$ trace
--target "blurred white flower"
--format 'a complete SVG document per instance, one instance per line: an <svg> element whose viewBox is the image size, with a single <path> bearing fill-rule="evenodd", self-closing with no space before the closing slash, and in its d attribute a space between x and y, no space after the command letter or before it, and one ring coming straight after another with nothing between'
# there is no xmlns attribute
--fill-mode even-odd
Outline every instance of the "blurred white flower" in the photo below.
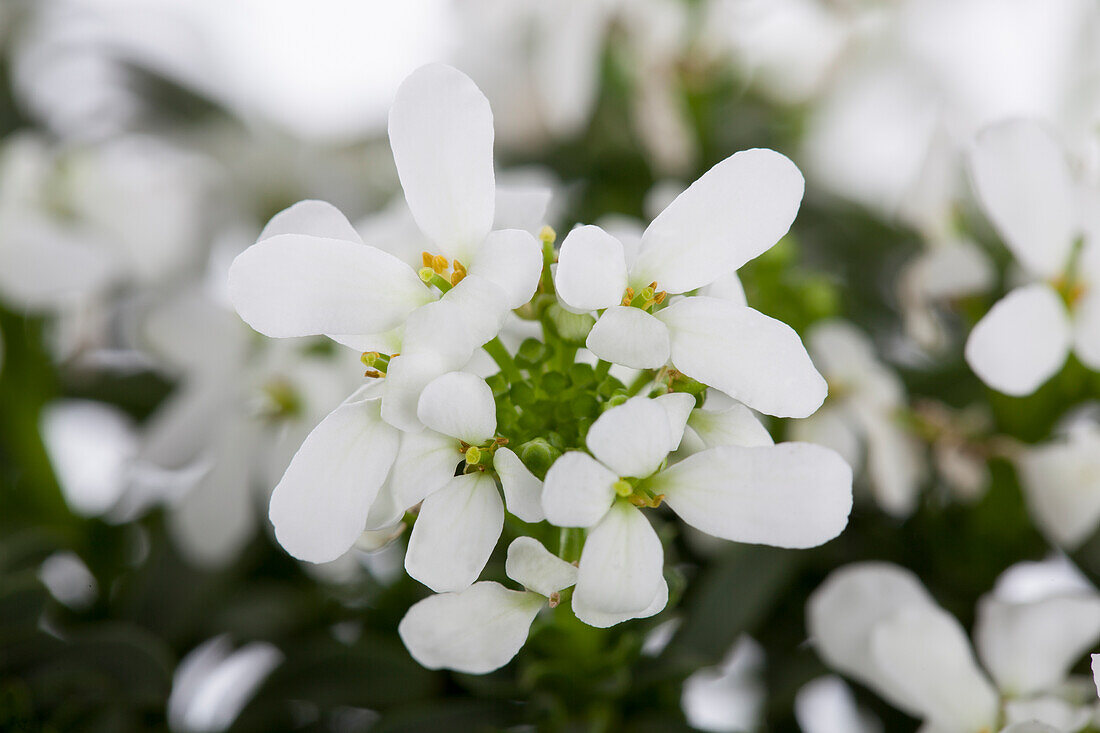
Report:
<svg viewBox="0 0 1100 733"><path fill-rule="evenodd" d="M989 127L978 136L970 157L973 184L983 209L1032 283L1016 288L995 305L972 330L966 346L966 360L986 385L1015 396L1030 394L1062 368L1071 349L1085 365L1100 370L1100 259L1100 232L1086 231L1085 207L1098 203L1074 181L1063 151L1042 125L1030 120L1014 120Z"/></svg>
<svg viewBox="0 0 1100 733"><path fill-rule="evenodd" d="M681 706L690 725L696 729L721 733L751 733L759 729L766 693L762 678L765 656L763 648L751 637L744 635L730 648L720 665L697 670L685 680L681 697Z"/></svg>
<svg viewBox="0 0 1100 733"><path fill-rule="evenodd" d="M978 733L995 730L1003 716L1007 723L1039 722L1074 731L1086 722L1092 712L1058 696L1069 669L1100 637L1100 596L1094 588L1057 592L1027 601L1008 600L992 592L980 599L974 631L974 647L988 675L979 667L968 638L956 619L939 607L912 573L894 565L872 562L853 564L833 572L811 597L807 609L809 635L825 662L873 689L898 709L919 718L935 730L954 733Z"/></svg>
<svg viewBox="0 0 1100 733"><path fill-rule="evenodd" d="M267 642L252 642L234 651L228 637L224 635L210 639L189 652L180 663L175 672L167 712L169 726L177 733L218 733L229 728L263 682L283 660L283 655L277 648Z"/></svg>
<svg viewBox="0 0 1100 733"><path fill-rule="evenodd" d="M1044 444L1023 447L1015 459L1021 485L1037 527L1055 543L1070 550L1074 549L1090 536L1100 524L1100 426L1090 420L1082 420L1065 433Z"/></svg>
<svg viewBox="0 0 1100 733"><path fill-rule="evenodd" d="M800 688L795 699L795 715L802 733L882 733L882 723L869 711L858 706L851 690L845 682L838 677L831 675L814 679Z"/></svg>
<svg viewBox="0 0 1100 733"><path fill-rule="evenodd" d="M908 399L901 381L876 355L871 341L849 323L837 320L815 324L807 334L809 352L829 384L829 395L824 406L812 416L792 423L790 427L792 439L813 442L833 448L852 466L862 466L876 501L883 510L895 516L906 516L914 510L923 473L923 452L921 444L903 424Z"/></svg>

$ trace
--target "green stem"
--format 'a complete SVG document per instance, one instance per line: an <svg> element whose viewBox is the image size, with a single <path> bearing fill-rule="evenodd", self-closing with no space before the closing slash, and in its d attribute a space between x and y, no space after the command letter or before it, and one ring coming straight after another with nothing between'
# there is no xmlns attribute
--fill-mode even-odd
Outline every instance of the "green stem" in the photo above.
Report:
<svg viewBox="0 0 1100 733"><path fill-rule="evenodd" d="M514 384L524 381L523 377L519 369L498 336L485 344L483 348L497 364L509 382Z"/></svg>
<svg viewBox="0 0 1100 733"><path fill-rule="evenodd" d="M651 382L653 378L652 374L649 370L645 370L638 375L628 388L628 396L634 396L644 387Z"/></svg>
<svg viewBox="0 0 1100 733"><path fill-rule="evenodd" d="M584 539L583 529L579 528L561 528L559 536L559 546L558 553L559 557L567 562L574 562L579 561Z"/></svg>
<svg viewBox="0 0 1100 733"><path fill-rule="evenodd" d="M602 381L607 375L611 366L610 362L603 360L599 360L595 369L595 373L597 382Z"/></svg>

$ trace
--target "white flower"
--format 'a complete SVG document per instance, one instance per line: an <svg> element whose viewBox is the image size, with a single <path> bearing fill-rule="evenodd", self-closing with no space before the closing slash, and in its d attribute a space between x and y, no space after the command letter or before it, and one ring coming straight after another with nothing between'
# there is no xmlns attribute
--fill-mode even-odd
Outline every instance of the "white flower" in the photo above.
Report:
<svg viewBox="0 0 1100 733"><path fill-rule="evenodd" d="M1090 368L1100 368L1100 232L1086 231L1079 208L1097 203L1086 199L1073 180L1063 152L1042 126L1026 119L992 125L979 135L969 158L974 186L985 212L1032 282L1010 291L973 329L966 345L966 360L986 385L1015 396L1030 394L1062 368L1071 349ZM1078 237L1084 244L1076 251Z"/></svg>
<svg viewBox="0 0 1100 733"><path fill-rule="evenodd" d="M1065 434L1041 445L1025 447L1015 460L1021 485L1037 526L1043 533L1060 546L1073 550L1090 536L1100 524L1100 426L1090 421L1082 421Z"/></svg>
<svg viewBox="0 0 1100 733"><path fill-rule="evenodd" d="M484 96L465 75L449 67L431 64L413 73L400 87L390 112L389 135L405 197L417 225L437 250L426 254L420 272L386 251L364 244L349 223L335 208L321 202L303 202L273 219L257 243L236 258L230 271L230 294L240 315L258 331L276 337L325 334L361 350L402 355L388 365L383 410L386 420L405 430L417 430L416 401L423 386L437 375L463 367L477 348L496 336L508 311L529 301L537 285L543 262L539 246L532 234L514 229L491 232L495 208L492 113Z"/></svg>
<svg viewBox="0 0 1100 733"><path fill-rule="evenodd" d="M690 675L684 682L681 698L681 706L688 721L693 728L718 733L755 731L759 726L762 716L766 690L761 678L765 661L764 649L751 637L743 634L730 649L720 664L714 667L700 669Z"/></svg>
<svg viewBox="0 0 1100 733"><path fill-rule="evenodd" d="M724 446L701 451L666 469L665 458L680 442L694 399L687 395L674 393L654 399L636 397L603 413L589 429L585 442L592 455L578 451L566 452L549 469L541 498L548 521L562 527L591 527L581 556L579 580L572 601L577 617L593 625L607 625L653 611L652 604L661 599L663 555L659 539L637 506L654 506L663 501L687 523L713 536L731 540L788 547L811 547L835 537L846 524L851 504L851 470L836 454L818 446L797 443L751 448Z"/></svg>
<svg viewBox="0 0 1100 733"><path fill-rule="evenodd" d="M223 635L208 640L189 652L180 663L174 673L171 693L168 701L167 716L172 730L178 733L215 733L228 729L263 682L283 660L283 654L271 644L264 642L252 642L234 651L227 636Z"/></svg>
<svg viewBox="0 0 1100 733"><path fill-rule="evenodd" d="M913 574L894 565L870 562L852 565L834 572L811 596L807 609L809 634L825 661L875 690L893 705L945 733L978 733L995 730L1003 714L1009 724L1037 719L1061 728L1063 719L1089 715L1055 696L1071 665L1100 638L1100 597L1094 589L1055 590L1040 597L1022 601L999 596L996 591L980 599L974 633L975 647L989 677L979 667L966 634L955 618L938 606Z"/></svg>
<svg viewBox="0 0 1100 733"><path fill-rule="evenodd" d="M807 336L810 352L829 384L829 394L824 407L812 416L791 424L791 438L825 445L837 450L851 466L863 465L875 499L885 512L898 516L905 516L913 511L922 474L921 444L900 424L902 410L906 408L906 395L900 379L876 357L870 340L850 324L842 321L829 321L814 325Z"/></svg>
<svg viewBox="0 0 1100 733"><path fill-rule="evenodd" d="M795 699L795 717L803 733L882 733L882 723L873 713L857 705L851 690L839 677L831 675L814 679L800 688Z"/></svg>
<svg viewBox="0 0 1100 733"><path fill-rule="evenodd" d="M538 541L528 537L519 537L508 548L506 572L510 578L525 587L526 591L513 591L491 581L478 582L459 592L431 596L413 605L399 624L398 632L410 653L421 665L431 669L446 668L479 675L495 670L511 660L526 641L531 623L548 599L556 606L558 593L576 583L577 571L575 567L551 554Z"/></svg>
<svg viewBox="0 0 1100 733"><path fill-rule="evenodd" d="M778 416L807 416L822 403L826 389L793 329L737 302L709 296L689 296L662 308L667 295L686 293L711 284L771 247L789 230L802 196L803 180L797 168L783 156L767 149L741 151L714 166L671 203L645 230L637 256L629 260L623 243L595 226L577 227L563 241L554 278L558 293L564 304L578 311L602 311L585 344L601 359L637 369L658 368L670 362L676 369L761 411Z"/></svg>

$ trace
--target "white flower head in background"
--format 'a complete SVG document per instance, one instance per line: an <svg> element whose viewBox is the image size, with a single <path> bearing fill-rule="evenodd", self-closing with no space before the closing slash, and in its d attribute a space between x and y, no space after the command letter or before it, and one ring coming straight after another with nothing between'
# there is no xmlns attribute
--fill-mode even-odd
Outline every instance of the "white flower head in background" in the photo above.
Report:
<svg viewBox="0 0 1100 733"><path fill-rule="evenodd" d="M1100 426L1092 419L1082 417L1061 434L1042 444L1024 446L1015 458L1020 483L1037 527L1056 544L1068 550L1073 550L1090 537L1100 524Z"/></svg>
<svg viewBox="0 0 1100 733"><path fill-rule="evenodd" d="M979 202L1030 282L1012 290L989 311L970 333L965 352L968 364L988 386L1014 396L1028 395L1061 370L1071 350L1088 367L1100 370L1100 231L1094 211L1100 204L1100 197L1074 180L1066 156L1056 140L1041 124L1030 120L1014 120L987 127L978 136L970 155L972 179Z"/></svg>
<svg viewBox="0 0 1100 733"><path fill-rule="evenodd" d="M791 424L791 438L826 445L840 453L851 466L863 465L874 499L885 512L896 516L906 516L914 510L922 474L922 455L920 443L902 426L907 400L903 384L896 374L876 357L871 340L852 325L842 321L816 323L806 335L810 353L829 384L829 395L824 407L809 418Z"/></svg>
<svg viewBox="0 0 1100 733"><path fill-rule="evenodd" d="M1062 576L1048 573L1045 587L1022 599L1004 582L979 601L973 648L959 621L936 603L912 572L887 563L866 562L847 566L833 572L811 597L807 609L809 634L820 655L829 664L871 688L895 707L926 722L932 729L960 733L981 733L999 730L1002 724L1040 723L1075 732L1088 721L1092 710L1060 695L1069 670L1100 638L1100 594L1092 587L1050 579Z"/></svg>

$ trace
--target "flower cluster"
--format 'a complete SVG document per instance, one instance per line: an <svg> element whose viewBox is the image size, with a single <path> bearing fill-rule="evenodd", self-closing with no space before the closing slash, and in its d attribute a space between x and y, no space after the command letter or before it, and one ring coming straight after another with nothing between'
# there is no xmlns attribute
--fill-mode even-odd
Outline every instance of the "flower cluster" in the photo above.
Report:
<svg viewBox="0 0 1100 733"><path fill-rule="evenodd" d="M230 297L240 316L260 333L277 338L324 335L361 353L367 382L317 425L305 440L271 495L270 515L278 542L295 557L316 563L334 560L356 545L365 531L396 538L411 523L404 565L408 574L438 594L413 605L398 629L412 655L425 666L483 673L499 667L517 654L540 607L567 606L583 622L599 628L655 614L669 602L662 543L650 520L663 505L696 529L722 539L798 549L822 544L843 531L851 506L852 470L836 452L810 443L775 444L752 411L780 417L808 417L823 403L827 387L793 329L747 306L733 272L784 237L799 208L804 185L798 169L783 155L763 149L742 151L715 165L657 216L638 240L624 241L596 226L577 226L555 247L555 234L500 227L511 218L494 178L492 112L473 81L451 67L432 64L413 73L400 87L389 114L389 136L405 199L426 249L364 241L334 206L306 200L278 214L229 270ZM506 573L523 591L479 579L507 526Z"/></svg>

